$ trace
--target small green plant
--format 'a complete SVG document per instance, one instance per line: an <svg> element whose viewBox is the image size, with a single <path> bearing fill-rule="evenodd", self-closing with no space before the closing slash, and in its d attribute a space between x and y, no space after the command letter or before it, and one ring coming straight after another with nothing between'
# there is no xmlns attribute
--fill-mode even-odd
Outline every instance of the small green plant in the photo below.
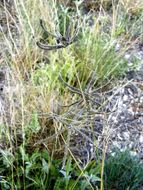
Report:
<svg viewBox="0 0 143 190"><path fill-rule="evenodd" d="M68 158L66 162L64 167L62 167L62 159L52 159L46 150L42 151L37 149L31 154L26 153L24 148L21 146L14 155L8 151L1 151L0 158L0 169L1 173L0 178L0 186L2 190L12 190L19 189L17 190L23 189L28 190L32 189L36 190L40 189L41 190L59 190L63 189L67 190L72 189L77 189L81 190L88 189L93 189L93 187L97 187L100 180L99 175L100 177L100 164L93 161L87 165L89 166L82 170L77 164L75 164L71 158Z"/></svg>
<svg viewBox="0 0 143 190"><path fill-rule="evenodd" d="M104 174L105 182L105 189L107 190L111 189L122 190L139 190L141 186L143 183L143 165L140 161L136 156L132 156L128 150L122 152L118 150L119 151L116 151L114 156L109 156L109 157L105 162Z"/></svg>

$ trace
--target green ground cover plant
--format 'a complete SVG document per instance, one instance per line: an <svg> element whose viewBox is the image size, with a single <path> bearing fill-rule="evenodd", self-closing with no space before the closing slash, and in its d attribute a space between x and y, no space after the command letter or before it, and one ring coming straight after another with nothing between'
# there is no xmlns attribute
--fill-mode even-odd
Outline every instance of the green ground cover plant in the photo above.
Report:
<svg viewBox="0 0 143 190"><path fill-rule="evenodd" d="M1 179L0 184L2 189L39 189L43 190L50 189L58 190L56 189L67 189L65 190L72 189L93 189L93 184L96 188L100 180L99 176L100 174L100 165L94 161L88 164L85 171L81 171L75 163L73 163L72 159L68 158L66 162L65 167L62 167L62 159L53 160L49 155L47 151L36 150L31 154L26 153L22 146L21 146L15 155L7 151L1 151L0 161Z"/></svg>
<svg viewBox="0 0 143 190"><path fill-rule="evenodd" d="M100 185L101 177L100 179L101 167L101 162L94 160L90 161L86 167L82 169L69 157L66 162L63 168L63 160L59 159L55 160L49 154L47 150L42 151L37 149L32 154L26 153L24 148L20 146L15 155L14 155L8 151L1 151L0 158L1 182L0 180L1 189L32 189L38 190L39 188L43 190L50 189L58 190L56 189L79 189L83 190L88 189L100 189ZM142 177L143 169L143 165L140 161L137 156L132 156L128 150L122 152L118 150L112 155L111 155L106 159L104 169L104 188L107 189L128 190L126 189L135 190L140 189L143 182L143 175Z"/></svg>

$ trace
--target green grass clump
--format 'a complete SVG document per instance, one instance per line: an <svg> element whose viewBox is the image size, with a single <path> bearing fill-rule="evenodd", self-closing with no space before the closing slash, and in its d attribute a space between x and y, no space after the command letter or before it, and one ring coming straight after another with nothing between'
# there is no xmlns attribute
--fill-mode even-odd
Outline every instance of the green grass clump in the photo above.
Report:
<svg viewBox="0 0 143 190"><path fill-rule="evenodd" d="M105 179L104 184L105 182L105 189L110 190L108 189L125 190L139 190L143 184L143 165L140 161L136 156L132 156L128 150L122 152L118 151L116 152L114 156L110 156L105 162L104 174Z"/></svg>

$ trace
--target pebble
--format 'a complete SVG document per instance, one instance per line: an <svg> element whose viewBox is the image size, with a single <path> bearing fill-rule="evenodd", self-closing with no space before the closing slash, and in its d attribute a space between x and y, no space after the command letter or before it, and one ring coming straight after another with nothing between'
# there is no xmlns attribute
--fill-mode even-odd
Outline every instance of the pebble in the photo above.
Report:
<svg viewBox="0 0 143 190"><path fill-rule="evenodd" d="M131 58L131 54L125 54L124 58L125 56L125 59L129 60Z"/></svg>
<svg viewBox="0 0 143 190"><path fill-rule="evenodd" d="M128 141L130 138L130 133L128 132L123 132L123 134L124 138Z"/></svg>
<svg viewBox="0 0 143 190"><path fill-rule="evenodd" d="M123 96L123 101L128 101L129 97L126 95Z"/></svg>
<svg viewBox="0 0 143 190"><path fill-rule="evenodd" d="M141 135L139 139L139 142L142 143L143 143L143 135Z"/></svg>

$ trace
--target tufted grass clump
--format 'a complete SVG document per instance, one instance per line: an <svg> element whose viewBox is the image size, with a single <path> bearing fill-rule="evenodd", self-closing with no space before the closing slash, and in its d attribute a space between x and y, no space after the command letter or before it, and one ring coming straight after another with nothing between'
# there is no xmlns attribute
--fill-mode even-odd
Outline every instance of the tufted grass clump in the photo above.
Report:
<svg viewBox="0 0 143 190"><path fill-rule="evenodd" d="M104 179L105 189L127 190L127 189L132 190L139 190L143 184L143 165L138 157L136 156L131 155L130 151L128 150L122 152L118 150L118 151L115 152L115 155L109 156L105 162L104 175Z"/></svg>

